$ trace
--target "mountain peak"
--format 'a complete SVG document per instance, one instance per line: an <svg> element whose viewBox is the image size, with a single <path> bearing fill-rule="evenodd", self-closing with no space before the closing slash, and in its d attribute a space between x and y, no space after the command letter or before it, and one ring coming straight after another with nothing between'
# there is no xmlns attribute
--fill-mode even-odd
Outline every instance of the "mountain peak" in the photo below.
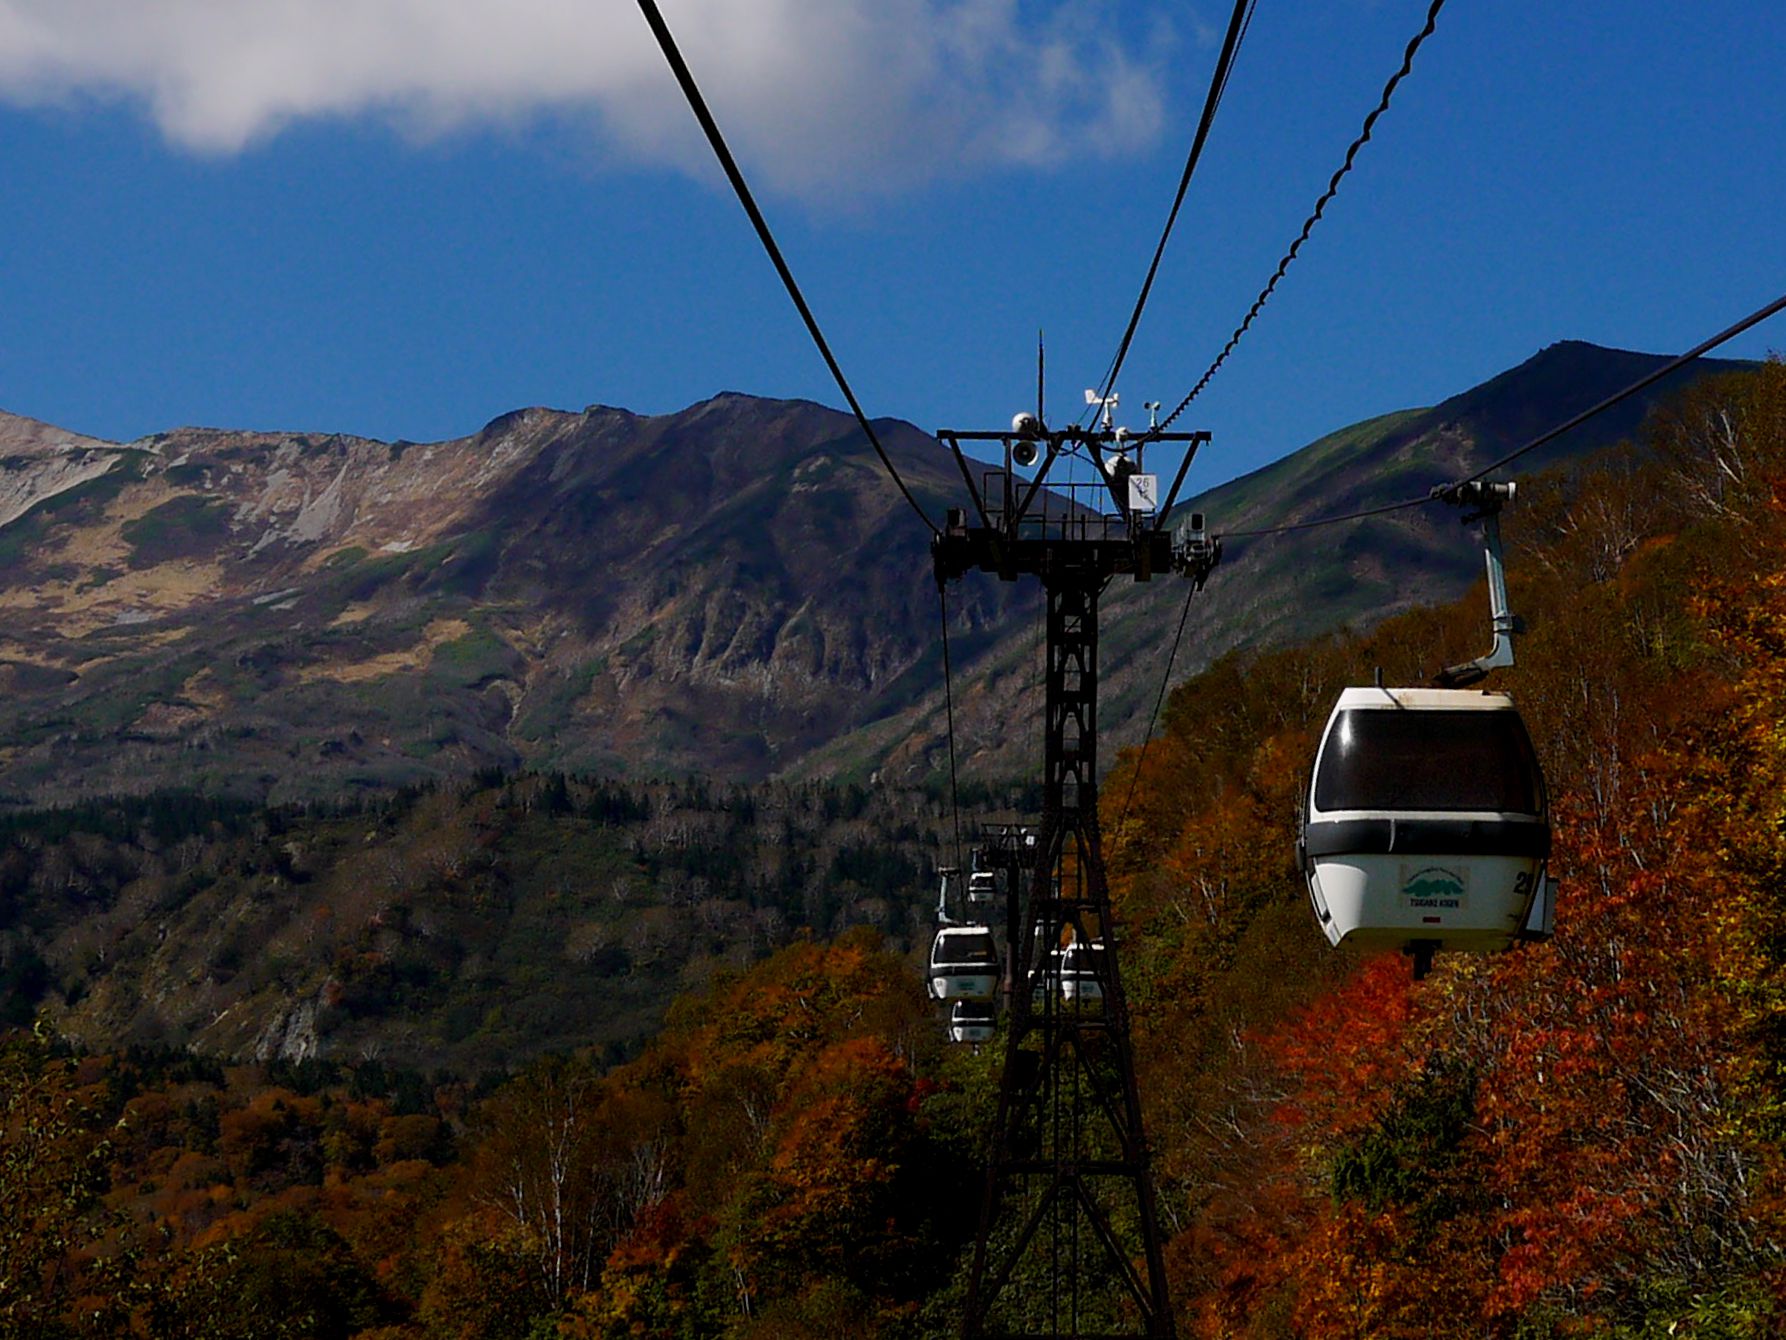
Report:
<svg viewBox="0 0 1786 1340"><path fill-rule="evenodd" d="M117 447L115 443L78 434L35 419L0 410L0 451L11 456L51 455L100 448Z"/></svg>
<svg viewBox="0 0 1786 1340"><path fill-rule="evenodd" d="M1499 455L1601 402L1666 364L1673 356L1606 347L1573 338L1547 345L1522 363L1444 401L1410 426L1408 431L1416 437L1440 423L1450 424L1473 437L1488 459ZM1522 463L1522 470L1539 470L1590 443L1604 443L1635 435L1649 407L1697 378L1754 367L1743 361L1702 358L1673 372L1646 392L1611 408L1576 433L1557 440Z"/></svg>
<svg viewBox="0 0 1786 1340"><path fill-rule="evenodd" d="M541 406L528 406L515 409L499 415L487 422L474 436L483 439L502 436L527 426L548 422L562 422L581 417L572 412Z"/></svg>

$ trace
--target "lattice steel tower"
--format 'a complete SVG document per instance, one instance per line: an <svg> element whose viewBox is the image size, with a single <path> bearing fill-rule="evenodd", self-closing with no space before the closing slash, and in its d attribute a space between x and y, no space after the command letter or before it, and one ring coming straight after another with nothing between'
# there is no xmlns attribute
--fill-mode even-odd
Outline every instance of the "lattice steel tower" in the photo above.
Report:
<svg viewBox="0 0 1786 1340"><path fill-rule="evenodd" d="M1010 433L940 431L967 483L974 515L956 508L932 548L939 585L979 568L1005 579L1040 578L1046 599L1044 810L1026 890L1009 890L1005 980L1007 1031L996 1118L962 1334L968 1340L997 1336L1172 1336L1174 1332L1114 928L1111 921L1097 817L1098 600L1113 578L1178 574L1201 585L1219 558L1219 546L1204 535L1198 517L1178 536L1164 525L1195 451L1210 435L1113 429L1111 407L1087 393L1102 418L1092 429L1047 430L1037 415L1019 415ZM1158 442L1184 443L1184 456L1165 500L1143 463L1144 449ZM988 467L963 452L965 442L1002 445L1004 468ZM1092 483L1055 483L1051 476L1071 458L1087 462ZM1033 479L1020 479L1012 469L1038 463Z"/></svg>

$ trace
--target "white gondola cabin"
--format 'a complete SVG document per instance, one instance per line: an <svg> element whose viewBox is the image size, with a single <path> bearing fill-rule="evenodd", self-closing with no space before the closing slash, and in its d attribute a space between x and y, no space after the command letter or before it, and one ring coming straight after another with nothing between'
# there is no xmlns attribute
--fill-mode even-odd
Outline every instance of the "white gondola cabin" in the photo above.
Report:
<svg viewBox="0 0 1786 1340"><path fill-rule="evenodd" d="M950 1037L953 1042L978 1044L990 1041L995 1033L995 1006L990 1002L956 1000L951 1009L949 1028Z"/></svg>
<svg viewBox="0 0 1786 1340"><path fill-rule="evenodd" d="M1421 969L1435 950L1493 951L1508 948L1525 933L1543 882L1551 838L1544 782L1529 736L1511 698L1503 694L1455 689L1348 688L1330 715L1317 755L1298 849L1317 919L1331 944L1407 950Z"/></svg>
<svg viewBox="0 0 1786 1340"><path fill-rule="evenodd" d="M1080 942L1076 941L1066 946L1061 955L1060 976L1060 991L1063 1001L1087 1005L1101 1003L1104 997L1103 981L1107 966L1105 947L1101 941Z"/></svg>
<svg viewBox="0 0 1786 1340"><path fill-rule="evenodd" d="M941 1000L989 1001L994 997L999 975L999 959L992 931L983 925L939 928L932 943L927 980L931 997Z"/></svg>
<svg viewBox="0 0 1786 1340"><path fill-rule="evenodd" d="M998 892L997 875L993 870L975 870L968 876L967 899L971 905L985 905L994 902Z"/></svg>

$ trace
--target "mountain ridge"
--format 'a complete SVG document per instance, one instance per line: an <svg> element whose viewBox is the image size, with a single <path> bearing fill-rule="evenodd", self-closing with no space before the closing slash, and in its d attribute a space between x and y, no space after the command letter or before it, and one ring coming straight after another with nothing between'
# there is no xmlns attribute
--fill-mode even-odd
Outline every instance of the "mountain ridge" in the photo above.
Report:
<svg viewBox="0 0 1786 1340"><path fill-rule="evenodd" d="M640 775L936 777L947 765L938 616L926 540L847 413L726 390L670 415L639 415L619 407L513 409L463 437L421 444L333 434L179 428L118 445L0 414L0 584L0 792L14 806L186 784L271 801L358 792L513 766ZM1660 364L1657 357L1566 341L1436 406L1375 416L1189 500L1218 531L1257 528L1424 494ZM1230 544L1228 558L1190 608L1180 678L1231 647L1295 639L1460 594L1480 570L1475 548L1445 519L1419 509L1350 526ZM1039 708L1034 589L977 574L949 590L961 763L970 776L1026 772ZM1112 589L1105 601L1102 674L1107 763L1147 718L1185 590L1166 580ZM876 428L913 493L934 518L964 499L953 460L913 424L883 417ZM1634 431L1649 403L1690 378L1745 365L1705 360L1543 454L1561 462Z"/></svg>

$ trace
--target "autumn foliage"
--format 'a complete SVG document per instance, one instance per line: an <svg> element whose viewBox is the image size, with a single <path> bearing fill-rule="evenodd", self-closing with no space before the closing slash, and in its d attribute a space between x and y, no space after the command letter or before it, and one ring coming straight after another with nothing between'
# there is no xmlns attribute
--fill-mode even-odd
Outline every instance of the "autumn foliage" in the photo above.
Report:
<svg viewBox="0 0 1786 1340"><path fill-rule="evenodd" d="M1505 523L1514 542L1514 603L1533 624L1506 679L1534 731L1552 788L1560 897L1554 942L1491 958L1452 957L1418 985L1401 959L1329 954L1307 917L1290 847L1298 776L1285 786L1284 755L1304 760L1336 690L1382 669L1391 684L1472 655L1485 636L1480 599L1293 651L1231 657L1174 693L1167 731L1142 763L1151 809L1117 836L1118 885L1149 993L1143 1026L1144 1090L1167 1096L1149 1112L1176 1229L1171 1255L1185 1330L1207 1336L1776 1335L1786 1324L1786 1205L1780 1158L1786 901L1786 367L1774 362L1757 373L1701 385L1650 425L1646 444L1576 478L1539 481Z"/></svg>
<svg viewBox="0 0 1786 1340"><path fill-rule="evenodd" d="M1529 481L1506 519L1516 606L1532 624L1505 679L1530 724L1551 785L1560 894L1555 940L1495 957L1449 956L1418 984L1400 957L1332 953L1313 924L1292 855L1297 806L1317 733L1338 689L1373 676L1409 684L1481 650L1486 628L1481 597L1298 648L1231 655L1175 690L1155 746L1117 762L1104 815L1140 1074L1181 1334L1214 1337L1773 1336L1786 1330L1786 365L1700 385L1650 424L1645 441L1573 477ZM717 969L671 1007L661 1033L619 1063L613 1047L553 1054L487 1084L400 1075L377 1064L223 1067L179 1052L74 1053L41 1029L0 1038L0 1336L678 1337L925 1337L955 1334L974 1229L993 1060L946 1049L912 963L860 928L830 941L797 936L751 967Z"/></svg>
<svg viewBox="0 0 1786 1340"><path fill-rule="evenodd" d="M949 1286L969 1224L937 1196L973 1176L930 1104L939 1094L940 1036L910 967L865 929L824 944L803 939L678 1001L661 1036L633 1061L605 1070L581 1056L546 1057L479 1099L451 1082L434 1086L424 1107L365 1092L367 1074L331 1068L222 1068L169 1053L79 1057L23 1032L1 1048L0 1200L9 1215L0 1275L0 1335L487 1337L796 1334L811 1320L849 1316L855 1335L908 1326L925 1300Z"/></svg>

